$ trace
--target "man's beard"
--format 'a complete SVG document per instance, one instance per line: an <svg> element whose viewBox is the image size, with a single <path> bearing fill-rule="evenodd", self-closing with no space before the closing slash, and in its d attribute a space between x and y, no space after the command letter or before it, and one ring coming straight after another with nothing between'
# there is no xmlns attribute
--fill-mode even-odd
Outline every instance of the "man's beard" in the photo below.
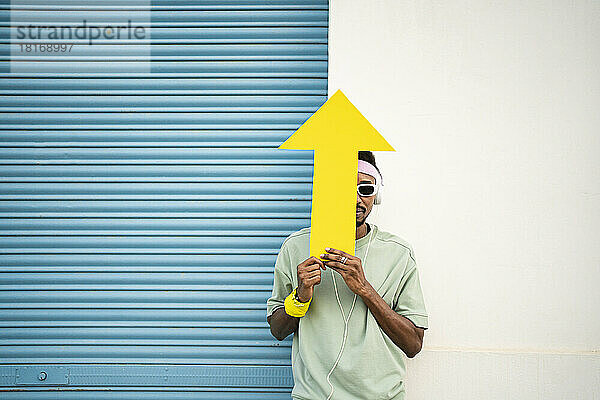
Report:
<svg viewBox="0 0 600 400"><path fill-rule="evenodd" d="M365 224L366 220L368 216L368 214L365 214L367 210L361 209L363 212L364 218L363 216L362 220L356 220L356 226L357 228Z"/></svg>

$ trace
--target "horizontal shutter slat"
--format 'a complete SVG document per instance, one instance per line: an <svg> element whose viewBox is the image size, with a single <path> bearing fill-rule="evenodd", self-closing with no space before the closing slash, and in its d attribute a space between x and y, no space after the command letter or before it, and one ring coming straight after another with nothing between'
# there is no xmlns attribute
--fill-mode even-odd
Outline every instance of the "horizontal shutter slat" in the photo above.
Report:
<svg viewBox="0 0 600 400"><path fill-rule="evenodd" d="M11 41L10 6L0 5L0 192L0 385L7 385L2 397L30 400L52 398L127 399L288 399L291 387L290 339L278 343L271 335L265 319L266 299L270 296L274 265L281 243L290 233L310 224L313 152L276 150L327 98L328 42L328 3L320 0L152 0L149 20L140 23L151 35L144 40L98 40L90 52L82 40L74 40L80 51L70 55L8 54ZM131 11L143 11L147 1L87 0L24 0L14 9L12 24L50 25L63 22L80 23L82 17L98 25ZM66 370L66 381L40 386L29 368L47 367L50 374ZM10 70L12 61L20 62L18 72Z"/></svg>

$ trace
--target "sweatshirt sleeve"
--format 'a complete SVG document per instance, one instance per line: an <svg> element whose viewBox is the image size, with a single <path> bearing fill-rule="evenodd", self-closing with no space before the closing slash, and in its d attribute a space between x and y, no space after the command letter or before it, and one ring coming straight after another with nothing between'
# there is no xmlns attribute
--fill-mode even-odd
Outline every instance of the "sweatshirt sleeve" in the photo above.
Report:
<svg viewBox="0 0 600 400"><path fill-rule="evenodd" d="M289 251L287 247L287 242L284 242L277 257L275 264L273 286L271 297L267 301L267 317L271 315L277 309L284 306L284 300L293 291L293 281L290 276L291 266L291 260L289 255Z"/></svg>
<svg viewBox="0 0 600 400"><path fill-rule="evenodd" d="M394 310L399 314L409 319L415 326L428 329L428 316L425 305L424 298L420 282L419 273L411 250L407 267L401 280L394 304Z"/></svg>

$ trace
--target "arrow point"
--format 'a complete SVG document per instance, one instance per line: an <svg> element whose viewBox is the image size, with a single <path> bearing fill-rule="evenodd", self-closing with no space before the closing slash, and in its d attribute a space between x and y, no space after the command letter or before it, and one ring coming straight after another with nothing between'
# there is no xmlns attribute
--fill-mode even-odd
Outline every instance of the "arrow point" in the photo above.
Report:
<svg viewBox="0 0 600 400"><path fill-rule="evenodd" d="M278 148L283 149L311 150L321 148L333 148L356 151L361 150L384 151L395 151L392 147L349 100L341 90L338 90Z"/></svg>

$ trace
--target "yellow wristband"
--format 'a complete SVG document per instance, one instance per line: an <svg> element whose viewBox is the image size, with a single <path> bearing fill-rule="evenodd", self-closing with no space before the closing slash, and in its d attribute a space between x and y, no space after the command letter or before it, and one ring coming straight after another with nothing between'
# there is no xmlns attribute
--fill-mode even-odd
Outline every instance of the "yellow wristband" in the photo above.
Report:
<svg viewBox="0 0 600 400"><path fill-rule="evenodd" d="M295 317L303 317L306 313L311 302L312 298L307 302L303 303L296 300L296 288L286 298L284 302L285 310L288 315Z"/></svg>

